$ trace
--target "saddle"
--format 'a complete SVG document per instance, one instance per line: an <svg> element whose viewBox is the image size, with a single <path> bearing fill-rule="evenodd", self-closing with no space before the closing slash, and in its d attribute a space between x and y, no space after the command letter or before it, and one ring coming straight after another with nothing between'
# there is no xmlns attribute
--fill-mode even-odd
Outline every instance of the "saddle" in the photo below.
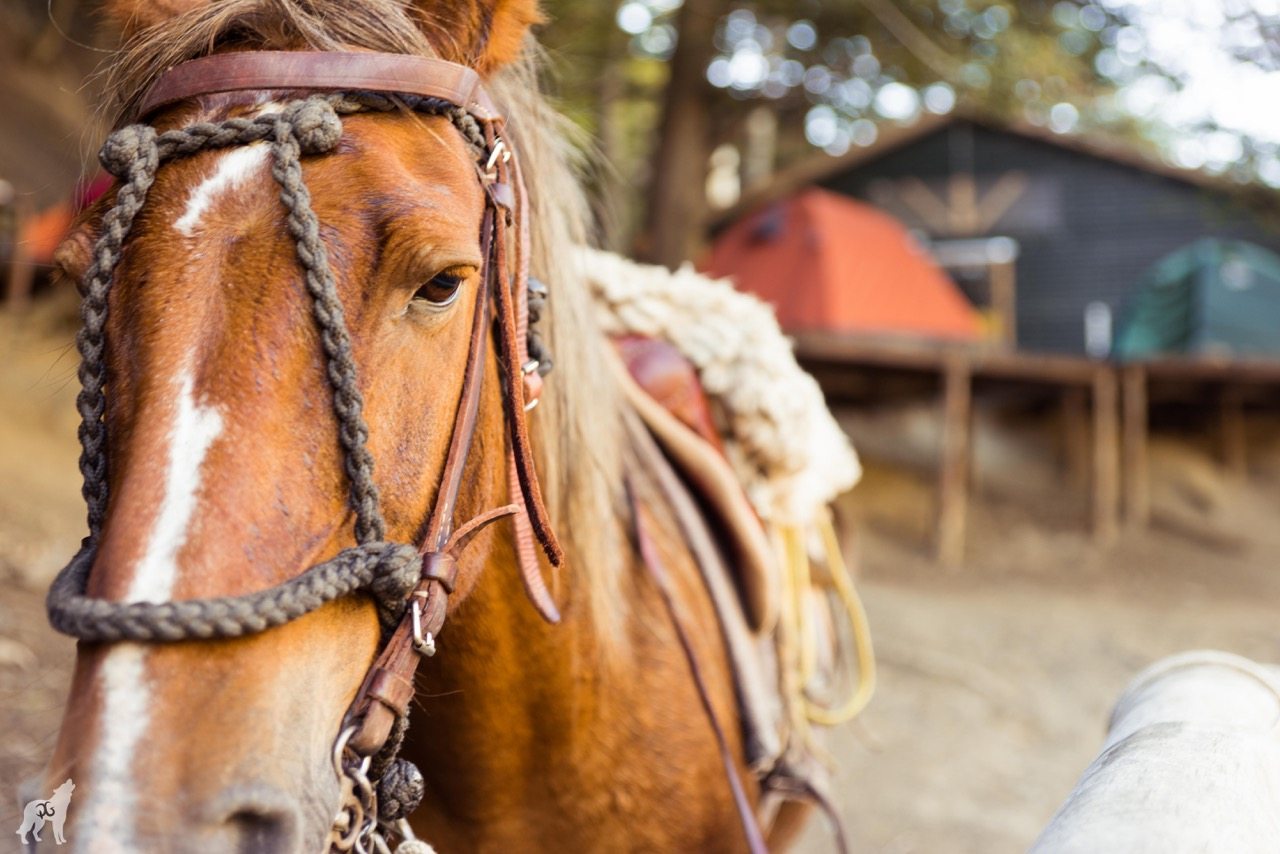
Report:
<svg viewBox="0 0 1280 854"><path fill-rule="evenodd" d="M612 338L618 357L617 376L638 423L631 431L642 460L673 508L715 608L734 677L747 764L760 783L763 795L760 820L767 825L783 800L815 801L834 822L839 849L845 850L843 827L827 796L830 775L810 730L809 702L804 693L809 682L835 680L833 673L809 673L798 648L837 647L839 643L829 621L800 603L824 597L805 566L804 579L797 578L783 537L773 536L752 505L724 453L725 440L716 426L710 403L695 366L673 344L636 334ZM833 648L821 657L830 671L848 659Z"/></svg>
<svg viewBox="0 0 1280 854"><path fill-rule="evenodd" d="M630 402L678 470L683 481L698 496L735 568L734 579L742 609L751 628L759 633L773 626L776 621L779 597L777 571L772 567L775 559L762 524L724 455L724 440L714 422L707 396L694 365L674 346L658 339L630 335L612 339L628 373L622 382Z"/></svg>

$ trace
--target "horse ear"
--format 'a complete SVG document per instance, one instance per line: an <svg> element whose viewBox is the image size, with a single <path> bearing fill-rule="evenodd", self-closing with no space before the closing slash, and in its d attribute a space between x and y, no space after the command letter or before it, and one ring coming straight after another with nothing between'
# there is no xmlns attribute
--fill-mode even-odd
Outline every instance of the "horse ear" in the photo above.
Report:
<svg viewBox="0 0 1280 854"><path fill-rule="evenodd" d="M92 260L92 249L97 237L88 221L82 221L75 226L55 252L53 258L55 268L75 285L77 289L81 288L84 275Z"/></svg>
<svg viewBox="0 0 1280 854"><path fill-rule="evenodd" d="M518 59L530 27L544 20L537 0L451 0L447 2L428 0L414 0L413 5L425 35L443 58L472 67L484 76Z"/></svg>
<svg viewBox="0 0 1280 854"><path fill-rule="evenodd" d="M102 9L104 17L119 29L126 40L143 30L186 11L209 4L210 0L106 0Z"/></svg>

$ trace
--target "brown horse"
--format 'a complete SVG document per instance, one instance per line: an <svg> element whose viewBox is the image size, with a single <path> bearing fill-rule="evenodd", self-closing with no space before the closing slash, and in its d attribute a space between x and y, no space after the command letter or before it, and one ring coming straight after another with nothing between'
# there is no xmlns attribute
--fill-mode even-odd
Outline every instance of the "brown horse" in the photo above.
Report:
<svg viewBox="0 0 1280 854"><path fill-rule="evenodd" d="M549 626L522 595L508 526L487 527L464 554L439 652L418 670L415 718L405 750L426 775L426 796L412 827L443 850L741 851L744 840L714 740L668 612L637 554L623 479L632 482L667 570L717 715L740 757L733 686L713 610L672 514L633 459L619 391L604 368L608 343L593 324L586 291L565 258L583 232L583 200L570 168L564 127L539 96L525 35L539 15L533 0L226 0L222 2L114 0L107 9L131 37L108 82L125 117L157 74L175 63L212 52L251 49L365 50L441 57L479 70L503 110L528 183L535 273L553 294L542 324L558 365L529 424L546 501L568 558L551 582L563 620ZM106 336L109 501L87 592L109 600L154 602L243 594L281 583L352 544L354 523L318 337L264 148L252 145L179 159L160 170L115 271ZM84 851L312 851L323 847L340 799L330 756L345 713L379 647L379 624L370 600L352 595L275 629L239 639L164 644L82 643L48 782L74 778L79 791L66 835ZM354 345L389 541L417 542L436 495L464 374L472 307L482 295L479 233L486 201L462 138L445 119L395 111L346 117L338 148L303 167ZM457 510L465 519L509 500L499 368L490 348L474 446ZM200 96L152 117L158 130L258 113L298 92ZM100 218L92 215L61 256L78 279Z"/></svg>

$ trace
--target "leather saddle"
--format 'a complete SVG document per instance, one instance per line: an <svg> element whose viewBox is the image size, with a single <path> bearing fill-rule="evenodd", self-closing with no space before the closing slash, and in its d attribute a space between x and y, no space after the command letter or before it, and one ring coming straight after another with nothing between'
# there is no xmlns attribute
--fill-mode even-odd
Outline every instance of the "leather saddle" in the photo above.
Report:
<svg viewBox="0 0 1280 854"><path fill-rule="evenodd" d="M734 680L746 762L762 788L759 818L769 825L783 801L806 801L818 805L832 821L838 851L848 851L843 824L831 801L829 773L809 739L797 732L794 716L806 714L783 689L789 667L778 644L785 572L780 556L724 453L724 442L695 366L673 345L662 340L633 335L614 338L616 374L634 414L630 418L638 453L669 498L717 613Z"/></svg>
<svg viewBox="0 0 1280 854"><path fill-rule="evenodd" d="M754 772L762 776L777 766L786 748L786 725L772 634L779 611L781 576L769 538L723 452L724 445L695 367L672 345L664 341L629 335L613 341L621 360L619 380L638 420L637 448L646 467L662 483L700 570L717 615L734 678L747 762Z"/></svg>
<svg viewBox="0 0 1280 854"><path fill-rule="evenodd" d="M723 441L695 367L680 351L666 341L638 336L615 337L614 342L631 382L624 382L629 403L634 407L687 487L695 494L700 508L726 554L742 609L753 632L767 633L777 621L780 593L774 552L761 522L725 456Z"/></svg>

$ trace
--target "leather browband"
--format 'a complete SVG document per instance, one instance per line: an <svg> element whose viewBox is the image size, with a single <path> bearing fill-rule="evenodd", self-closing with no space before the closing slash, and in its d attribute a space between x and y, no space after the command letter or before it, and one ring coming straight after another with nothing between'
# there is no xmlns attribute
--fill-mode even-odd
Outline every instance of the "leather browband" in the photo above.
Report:
<svg viewBox="0 0 1280 854"><path fill-rule="evenodd" d="M371 52L246 51L217 54L184 62L165 71L143 97L138 114L144 118L160 107L201 95L236 91L284 89L394 92L438 98L462 107L483 122L501 119L475 70L445 60L419 56Z"/></svg>

